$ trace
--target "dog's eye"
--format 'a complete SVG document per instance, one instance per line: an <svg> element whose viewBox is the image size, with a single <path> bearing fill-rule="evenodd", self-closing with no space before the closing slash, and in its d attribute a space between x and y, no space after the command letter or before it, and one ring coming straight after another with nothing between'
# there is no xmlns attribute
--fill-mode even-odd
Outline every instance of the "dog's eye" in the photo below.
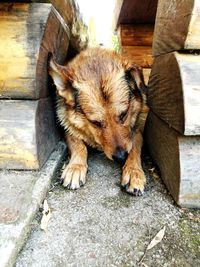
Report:
<svg viewBox="0 0 200 267"><path fill-rule="evenodd" d="M99 128L102 128L103 125L102 122L98 121L92 121L90 122Z"/></svg>
<svg viewBox="0 0 200 267"><path fill-rule="evenodd" d="M124 123L125 119L126 119L127 111L122 112L119 116L119 121L122 123Z"/></svg>

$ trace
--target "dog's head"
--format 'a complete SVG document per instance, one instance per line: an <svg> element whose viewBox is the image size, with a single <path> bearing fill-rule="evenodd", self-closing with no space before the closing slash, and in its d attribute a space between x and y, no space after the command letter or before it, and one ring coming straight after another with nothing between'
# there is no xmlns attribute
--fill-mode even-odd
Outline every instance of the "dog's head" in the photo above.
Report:
<svg viewBox="0 0 200 267"><path fill-rule="evenodd" d="M139 114L143 105L145 86L142 72L139 67L128 62L122 57L114 52L103 49L89 49L82 52L65 66L58 65L52 58L50 62L49 72L52 77L57 88L57 92L62 100L62 107L59 115L62 124L68 129L70 133L82 139L90 145L95 146L103 150L107 157L111 159L115 158L119 160L124 160L126 156L132 148L132 139Z"/></svg>

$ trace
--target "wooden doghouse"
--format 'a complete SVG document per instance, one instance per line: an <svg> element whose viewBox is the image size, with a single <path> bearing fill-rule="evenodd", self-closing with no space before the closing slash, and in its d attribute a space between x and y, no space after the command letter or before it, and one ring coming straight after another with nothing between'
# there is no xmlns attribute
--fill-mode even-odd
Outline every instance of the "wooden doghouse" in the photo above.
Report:
<svg viewBox="0 0 200 267"><path fill-rule="evenodd" d="M153 46L152 52L155 57L149 82L148 97L148 101L151 111L148 115L145 134L150 152L160 168L161 174L163 179L177 203L182 206L189 207L200 207L200 163L199 159L200 139L200 61L199 51L200 46L199 42L200 38L200 5L199 1L192 0L188 1L181 1L176 0L170 1L159 0L154 33Z"/></svg>
<svg viewBox="0 0 200 267"><path fill-rule="evenodd" d="M187 207L200 207L200 163L199 159L200 139L200 59L199 51L200 47L200 5L199 1L191 0L187 1L171 0L173 1L157 0L133 1L126 0L122 1L117 1L115 16L115 25L117 26L121 40L122 52L131 58L136 63L149 71L150 76L148 84L148 104L150 108L146 123L145 132L145 137L150 153L160 169L162 178L173 197L179 205Z"/></svg>
<svg viewBox="0 0 200 267"><path fill-rule="evenodd" d="M156 14L157 6L157 0L147 0L143 1L135 0L132 1L128 0L117 0L114 13L113 28L117 30L120 42L122 53L132 61L142 67L146 83L148 83L148 81L153 61L152 52L152 47L154 26Z"/></svg>
<svg viewBox="0 0 200 267"><path fill-rule="evenodd" d="M53 4L45 3L0 3L0 34L1 38L0 47L0 168L15 169L39 169L44 163L54 148L59 139L56 127L54 110L48 78L47 67L48 56L51 51L58 63L63 64L66 58L69 42L77 50L85 46L87 40L79 37L79 26L73 25L78 22L74 16L77 16L76 7L73 1L67 2L64 1L61 6L60 1L54 0ZM59 12L63 13L63 8L70 17L63 19ZM71 32L72 26L75 32L74 36Z"/></svg>

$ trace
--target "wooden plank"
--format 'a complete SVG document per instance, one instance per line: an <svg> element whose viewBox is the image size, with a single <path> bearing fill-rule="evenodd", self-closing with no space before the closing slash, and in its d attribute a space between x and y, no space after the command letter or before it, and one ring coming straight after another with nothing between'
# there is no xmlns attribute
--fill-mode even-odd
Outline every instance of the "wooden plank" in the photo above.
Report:
<svg viewBox="0 0 200 267"><path fill-rule="evenodd" d="M122 54L128 58L136 64L144 68L149 68L151 67L153 63L152 50L151 46L123 46L122 49Z"/></svg>
<svg viewBox="0 0 200 267"><path fill-rule="evenodd" d="M112 24L112 28L113 32L117 30L118 24L118 20L120 13L123 2L123 0L115 0L115 4L113 14Z"/></svg>
<svg viewBox="0 0 200 267"><path fill-rule="evenodd" d="M115 18L116 22L116 27L117 29L120 24L124 24L143 23L154 23L156 15L157 5L158 0L145 0L141 1L135 0L129 1L131 0L123 0L119 14L118 19L117 21Z"/></svg>
<svg viewBox="0 0 200 267"><path fill-rule="evenodd" d="M69 41L64 22L51 4L40 4L36 3L30 4L21 4L17 3L11 4L4 4L0 3L0 36L3 36L0 43L0 98L27 99L37 99L48 95L48 77L46 64L49 51L50 52L54 53L60 62L64 62Z"/></svg>
<svg viewBox="0 0 200 267"><path fill-rule="evenodd" d="M50 0L15 0L17 1L12 1L11 5L12 4L15 2L20 3L49 3L52 1ZM1 3L8 3L8 0L1 0Z"/></svg>
<svg viewBox="0 0 200 267"><path fill-rule="evenodd" d="M181 50L186 49L200 49L200 0L173 0L169 1L163 0L159 0L155 26L153 45L153 55L156 56L173 51Z"/></svg>
<svg viewBox="0 0 200 267"><path fill-rule="evenodd" d="M184 135L200 135L200 59L200 55L184 54L176 52L172 52L155 58L150 77L148 87L148 104L152 111L155 113L172 127Z"/></svg>
<svg viewBox="0 0 200 267"><path fill-rule="evenodd" d="M168 189L175 200L179 205L183 207L196 208L200 208L200 171L199 173L200 165L199 157L200 143L200 137L189 137L183 136L179 134L160 119L154 114L151 111L148 115L145 128L145 137L150 153L157 164L160 170L162 178Z"/></svg>
<svg viewBox="0 0 200 267"><path fill-rule="evenodd" d="M44 98L42 99L33 101L25 100L0 100L0 115L1 113L0 122L0 168L13 169L39 169L46 160L54 148L58 140L58 135L56 131L52 100L49 98Z"/></svg>
<svg viewBox="0 0 200 267"><path fill-rule="evenodd" d="M61 16L64 20L70 31L70 48L76 51L77 53L81 51L86 48L87 48L88 42L88 29L85 24L84 21L85 16L87 20L87 18L80 8L78 4L78 0L63 1L57 0L51 0L51 2Z"/></svg>
<svg viewBox="0 0 200 267"><path fill-rule="evenodd" d="M119 28L121 43L122 46L152 46L153 38L154 24L121 24L119 27Z"/></svg>

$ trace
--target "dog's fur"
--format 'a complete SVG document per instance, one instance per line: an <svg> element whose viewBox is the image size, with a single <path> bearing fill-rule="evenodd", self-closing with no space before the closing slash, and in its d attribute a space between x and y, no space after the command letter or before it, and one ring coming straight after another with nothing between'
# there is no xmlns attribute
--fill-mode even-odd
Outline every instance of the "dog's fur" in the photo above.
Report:
<svg viewBox="0 0 200 267"><path fill-rule="evenodd" d="M61 124L65 130L65 136L71 156L69 163L65 168L62 175L64 186L70 189L76 189L85 183L87 170L87 151L86 144L103 151L109 159L125 159L125 153L129 154L123 167L121 185L125 188L127 192L137 195L142 194L146 180L144 173L142 169L140 156L142 143L142 137L140 132L137 128L137 122L144 103L144 96L145 86L142 71L138 66L131 64L120 55L112 51L100 48L90 48L82 52L65 66L58 65L52 58L50 61L49 68L49 72L56 86L58 98L57 105L57 114Z"/></svg>

